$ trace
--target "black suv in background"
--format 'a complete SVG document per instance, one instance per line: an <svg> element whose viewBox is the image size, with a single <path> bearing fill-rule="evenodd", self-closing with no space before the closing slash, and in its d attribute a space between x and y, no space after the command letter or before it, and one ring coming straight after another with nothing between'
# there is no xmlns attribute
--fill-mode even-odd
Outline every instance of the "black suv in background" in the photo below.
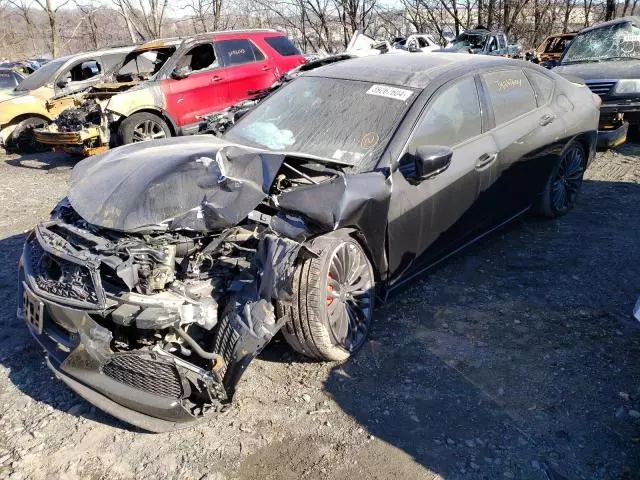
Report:
<svg viewBox="0 0 640 480"><path fill-rule="evenodd" d="M568 78L579 77L596 94L600 96L602 100L598 138L598 146L603 147L614 147L625 142L629 126L637 131L640 126L640 16L621 18L581 30L561 57L559 66L554 71Z"/></svg>

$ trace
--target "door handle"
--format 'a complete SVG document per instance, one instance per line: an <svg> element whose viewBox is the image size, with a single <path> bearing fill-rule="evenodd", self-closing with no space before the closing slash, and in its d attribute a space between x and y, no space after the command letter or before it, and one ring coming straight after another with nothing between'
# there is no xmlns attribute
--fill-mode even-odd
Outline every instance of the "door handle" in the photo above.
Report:
<svg viewBox="0 0 640 480"><path fill-rule="evenodd" d="M539 125L542 126L546 126L552 123L556 118L556 116L552 114L545 114L540 118Z"/></svg>
<svg viewBox="0 0 640 480"><path fill-rule="evenodd" d="M261 70L262 71L267 71L271 69L271 66L267 65L266 65L262 67Z"/></svg>
<svg viewBox="0 0 640 480"><path fill-rule="evenodd" d="M211 83L215 83L221 81L222 79L222 77L218 76L215 76L211 77Z"/></svg>
<svg viewBox="0 0 640 480"><path fill-rule="evenodd" d="M494 154L484 154L477 159L475 166L476 169L480 169L490 164L496 160L498 154L496 153L492 153Z"/></svg>

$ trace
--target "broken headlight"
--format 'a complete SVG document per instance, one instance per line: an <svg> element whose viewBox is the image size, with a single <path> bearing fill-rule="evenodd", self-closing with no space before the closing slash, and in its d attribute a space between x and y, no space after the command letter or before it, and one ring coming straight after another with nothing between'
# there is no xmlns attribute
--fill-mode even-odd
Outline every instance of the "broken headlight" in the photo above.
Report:
<svg viewBox="0 0 640 480"><path fill-rule="evenodd" d="M625 94L640 93L640 79L620 79L617 83L614 89L613 93L618 94Z"/></svg>

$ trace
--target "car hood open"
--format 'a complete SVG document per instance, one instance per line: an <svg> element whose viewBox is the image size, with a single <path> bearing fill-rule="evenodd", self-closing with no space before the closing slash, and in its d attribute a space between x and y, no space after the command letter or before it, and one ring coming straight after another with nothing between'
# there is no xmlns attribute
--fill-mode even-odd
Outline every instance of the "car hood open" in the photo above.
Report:
<svg viewBox="0 0 640 480"><path fill-rule="evenodd" d="M75 210L85 221L98 226L125 232L184 229L202 232L222 230L240 222L265 198L284 159L284 154L270 153L231 144L212 136L196 136L187 138L173 138L152 142L143 142L124 146L84 160L74 168L71 176L68 199Z"/></svg>

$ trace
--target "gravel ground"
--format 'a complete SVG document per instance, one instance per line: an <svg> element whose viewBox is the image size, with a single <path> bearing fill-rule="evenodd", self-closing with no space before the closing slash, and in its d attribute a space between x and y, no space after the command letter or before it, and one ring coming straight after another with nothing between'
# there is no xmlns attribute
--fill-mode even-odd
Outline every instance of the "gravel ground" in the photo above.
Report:
<svg viewBox="0 0 640 480"><path fill-rule="evenodd" d="M588 173L577 207L565 217L554 222L525 218L459 255L397 295L377 311L372 337L357 358L343 365L306 362L280 342L274 342L250 368L239 386L236 409L187 430L157 435L138 432L92 407L55 380L44 365L42 353L16 316L16 265L26 229L47 216L50 208L64 194L72 160L54 153L31 157L0 156L0 260L0 302L5 305L0 318L0 479L102 478L211 479L502 479L640 479L640 325L630 314L640 291L640 181L639 144L626 144L616 153L602 152Z"/></svg>

